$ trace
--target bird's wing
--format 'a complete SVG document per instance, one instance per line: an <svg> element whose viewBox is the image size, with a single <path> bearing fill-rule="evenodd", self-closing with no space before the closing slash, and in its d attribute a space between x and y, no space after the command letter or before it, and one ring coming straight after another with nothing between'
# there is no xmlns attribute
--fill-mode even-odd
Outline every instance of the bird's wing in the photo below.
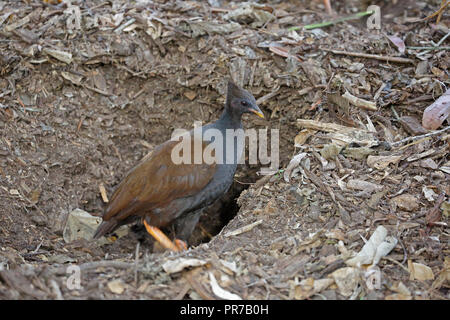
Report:
<svg viewBox="0 0 450 320"><path fill-rule="evenodd" d="M142 159L140 163L132 169L119 185L112 196L108 206L105 211L103 218L106 221L113 217L118 220L123 220L132 215L139 215L154 208L163 207L175 199L190 196L202 190L211 180L216 170L216 163L208 164L204 163L200 164L175 164L172 160L172 152L175 146L180 142L170 140L157 147L154 151ZM193 163L194 145L194 139L191 139L191 158ZM202 151L206 147L207 143L202 141Z"/></svg>

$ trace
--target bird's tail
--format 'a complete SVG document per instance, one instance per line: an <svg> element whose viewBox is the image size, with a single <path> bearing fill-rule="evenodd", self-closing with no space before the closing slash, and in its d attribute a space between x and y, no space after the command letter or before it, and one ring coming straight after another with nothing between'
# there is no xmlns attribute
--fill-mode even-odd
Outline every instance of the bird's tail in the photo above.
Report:
<svg viewBox="0 0 450 320"><path fill-rule="evenodd" d="M107 221L103 221L98 227L93 237L95 239L97 239L104 235L113 231L119 226L117 220L115 219L111 219Z"/></svg>

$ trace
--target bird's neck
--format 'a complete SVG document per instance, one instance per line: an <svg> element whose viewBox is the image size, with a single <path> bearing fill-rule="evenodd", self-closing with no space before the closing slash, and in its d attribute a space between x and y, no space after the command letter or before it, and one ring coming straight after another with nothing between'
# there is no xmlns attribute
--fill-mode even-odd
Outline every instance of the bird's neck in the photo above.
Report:
<svg viewBox="0 0 450 320"><path fill-rule="evenodd" d="M217 120L217 124L219 124L221 128L228 129L237 129L242 128L241 116L240 114L236 114L231 112L228 107L226 107L223 112L219 119Z"/></svg>

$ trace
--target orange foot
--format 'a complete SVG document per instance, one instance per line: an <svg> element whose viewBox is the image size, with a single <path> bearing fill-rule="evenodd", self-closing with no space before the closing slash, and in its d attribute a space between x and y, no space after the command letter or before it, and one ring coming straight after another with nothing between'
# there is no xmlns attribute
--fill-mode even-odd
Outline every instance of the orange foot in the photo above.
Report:
<svg viewBox="0 0 450 320"><path fill-rule="evenodd" d="M439 23L444 12L446 8L450 3L450 1L444 0L442 0L440 8L434 13L427 17L422 20L427 20L436 16L437 16L436 24L437 23Z"/></svg>
<svg viewBox="0 0 450 320"><path fill-rule="evenodd" d="M187 250L187 246L185 242L181 240L177 239L173 242L158 228L153 226L151 226L147 223L145 219L143 219L143 222L146 229L149 234L165 248L176 252Z"/></svg>
<svg viewBox="0 0 450 320"><path fill-rule="evenodd" d="M185 241L179 239L175 239L174 242L176 246L181 250L179 251L184 251L188 249L187 246L186 242L183 242Z"/></svg>

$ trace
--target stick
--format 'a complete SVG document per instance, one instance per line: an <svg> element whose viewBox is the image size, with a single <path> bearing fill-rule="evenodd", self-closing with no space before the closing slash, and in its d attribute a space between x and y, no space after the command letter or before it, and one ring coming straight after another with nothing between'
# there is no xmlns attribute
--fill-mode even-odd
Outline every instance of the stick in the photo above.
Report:
<svg viewBox="0 0 450 320"><path fill-rule="evenodd" d="M379 60L391 62L404 63L414 63L414 60L406 58L396 57L383 56L370 54L354 52L351 52L336 50L321 48L322 50L326 51L331 52L334 54L346 55L350 56L366 58Z"/></svg>
<svg viewBox="0 0 450 320"><path fill-rule="evenodd" d="M450 50L450 47L448 46L438 47L437 45L436 47L428 46L424 47L408 46L407 49L416 50Z"/></svg>
<svg viewBox="0 0 450 320"><path fill-rule="evenodd" d="M106 190L103 183L100 183L99 185L99 189L102 199L104 203L108 203L109 201L108 197L107 196Z"/></svg>
<svg viewBox="0 0 450 320"><path fill-rule="evenodd" d="M372 10L369 11L361 12L350 16L337 19L330 21L329 21L303 26L304 29L309 30L317 28L326 27L326 26L335 25L335 24L350 20L355 20L367 15L371 15L375 12ZM292 31L297 30L302 28L303 27L297 26L295 27L288 28L288 31Z"/></svg>
<svg viewBox="0 0 450 320"><path fill-rule="evenodd" d="M280 89L278 86L278 88L271 92L257 99L256 103L259 105L259 104L263 104L266 101L272 98L280 93L279 90Z"/></svg>
<svg viewBox="0 0 450 320"><path fill-rule="evenodd" d="M122 30L134 23L137 20L133 18L131 18L131 19L121 25L114 30L115 33L119 33L123 31Z"/></svg>
<svg viewBox="0 0 450 320"><path fill-rule="evenodd" d="M102 267L106 268L109 267L120 269L128 269L133 267L135 263L130 263L118 261L106 260L101 260L103 261L99 261L89 262L79 265L80 271L85 271ZM48 275L59 274L67 274L67 267L69 266L62 266L64 267L59 267L55 269L49 270L46 272L43 272Z"/></svg>
<svg viewBox="0 0 450 320"><path fill-rule="evenodd" d="M344 98L354 105L358 107L372 111L377 111L376 103L374 102L365 100L352 95L347 91L341 96Z"/></svg>
<svg viewBox="0 0 450 320"><path fill-rule="evenodd" d="M135 259L134 268L135 268L134 273L135 283L136 289L138 286L138 267L139 257L140 243L138 240L136 247L135 255Z"/></svg>
<svg viewBox="0 0 450 320"><path fill-rule="evenodd" d="M224 236L226 237L235 236L251 230L252 229L263 222L263 220L259 220L255 222L237 229L233 231L227 232Z"/></svg>
<svg viewBox="0 0 450 320"><path fill-rule="evenodd" d="M109 97L110 96L112 96L112 94L110 94L107 92L101 90L94 87L89 86L87 85L83 85L83 87L85 87L87 89L91 90L95 92Z"/></svg>
<svg viewBox="0 0 450 320"><path fill-rule="evenodd" d="M397 146L406 142L412 141L435 135L446 131L450 129L450 126L448 126L442 129L422 135L418 136L408 137L399 141L392 143L391 146Z"/></svg>

